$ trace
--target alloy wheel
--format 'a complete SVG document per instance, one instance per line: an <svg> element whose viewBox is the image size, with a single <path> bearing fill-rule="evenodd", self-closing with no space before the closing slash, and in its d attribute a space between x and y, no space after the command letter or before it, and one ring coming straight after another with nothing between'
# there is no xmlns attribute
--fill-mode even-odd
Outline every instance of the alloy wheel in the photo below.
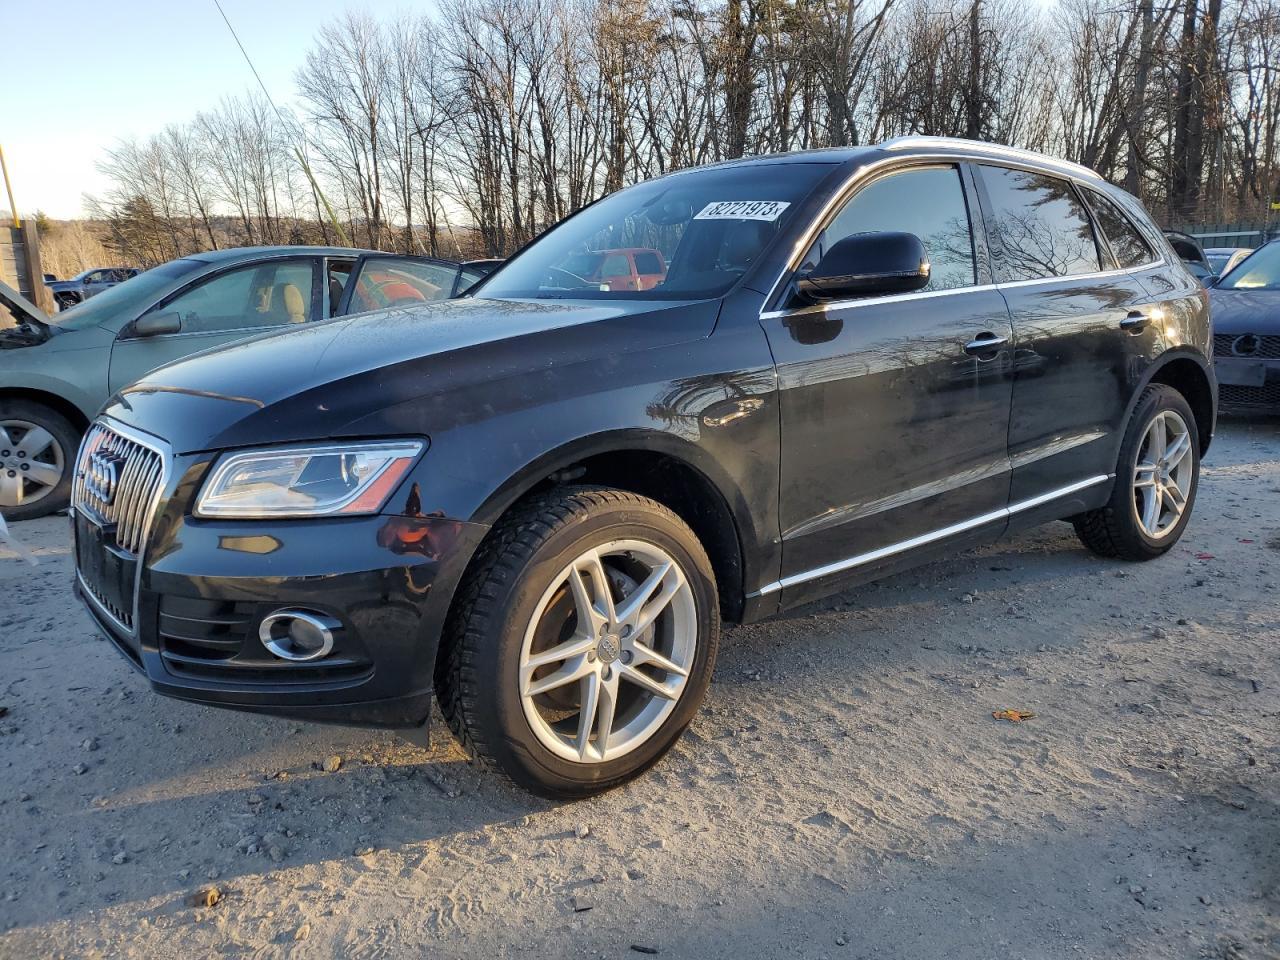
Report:
<svg viewBox="0 0 1280 960"><path fill-rule="evenodd" d="M601 763L615 759L641 746L661 728L683 693L697 653L698 623L693 591L678 563L659 546L638 540L618 540L586 550L559 572L538 602L523 640L518 679L524 714L539 742L557 756L579 763Z"/></svg>
<svg viewBox="0 0 1280 960"><path fill-rule="evenodd" d="M17 507L33 503L48 496L57 488L63 477L66 467L63 449L52 433L37 423L20 419L7 419L0 422L0 507Z"/></svg>
<svg viewBox="0 0 1280 960"><path fill-rule="evenodd" d="M1171 410L1162 410L1153 418L1145 433L1136 458L1132 479L1134 508L1143 531L1152 539L1162 539L1176 527L1185 510L1194 474L1194 459L1191 455L1192 437L1187 424L1180 414Z"/></svg>

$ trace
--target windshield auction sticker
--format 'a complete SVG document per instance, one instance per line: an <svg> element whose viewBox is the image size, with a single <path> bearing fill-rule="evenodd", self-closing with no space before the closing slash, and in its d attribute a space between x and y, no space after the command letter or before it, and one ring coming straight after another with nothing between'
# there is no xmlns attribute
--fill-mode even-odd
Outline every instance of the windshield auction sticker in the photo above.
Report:
<svg viewBox="0 0 1280 960"><path fill-rule="evenodd" d="M766 221L775 221L788 206L790 202L755 200L751 201L723 201L710 203L695 216L694 220L740 219Z"/></svg>

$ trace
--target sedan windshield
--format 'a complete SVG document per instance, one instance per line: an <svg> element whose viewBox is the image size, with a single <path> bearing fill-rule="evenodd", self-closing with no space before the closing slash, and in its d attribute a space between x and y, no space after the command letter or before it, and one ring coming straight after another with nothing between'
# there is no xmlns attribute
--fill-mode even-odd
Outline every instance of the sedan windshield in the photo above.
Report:
<svg viewBox="0 0 1280 960"><path fill-rule="evenodd" d="M1280 290L1280 242L1272 242L1258 250L1240 263L1217 283L1218 288L1246 290Z"/></svg>
<svg viewBox="0 0 1280 960"><path fill-rule="evenodd" d="M826 163L795 162L697 170L644 183L613 194L557 226L493 274L474 294L486 298L634 299L692 300L718 297L726 293L789 222L804 199L833 167Z"/></svg>
<svg viewBox="0 0 1280 960"><path fill-rule="evenodd" d="M106 317L141 308L180 278L207 266L206 261L184 258L171 261L146 271L50 317L50 322L72 329L78 329L94 325Z"/></svg>

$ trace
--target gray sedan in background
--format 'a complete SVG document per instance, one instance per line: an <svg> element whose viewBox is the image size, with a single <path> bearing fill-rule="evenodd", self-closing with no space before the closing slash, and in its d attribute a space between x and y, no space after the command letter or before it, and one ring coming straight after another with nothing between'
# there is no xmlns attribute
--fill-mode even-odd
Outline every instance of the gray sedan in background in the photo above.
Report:
<svg viewBox="0 0 1280 960"><path fill-rule="evenodd" d="M158 366L267 331L380 308L449 298L459 295L488 271L485 266L348 248L300 247L235 248L192 255L155 267L50 317L0 283L0 514L13 521L59 511L68 504L75 451L89 422L110 395Z"/></svg>

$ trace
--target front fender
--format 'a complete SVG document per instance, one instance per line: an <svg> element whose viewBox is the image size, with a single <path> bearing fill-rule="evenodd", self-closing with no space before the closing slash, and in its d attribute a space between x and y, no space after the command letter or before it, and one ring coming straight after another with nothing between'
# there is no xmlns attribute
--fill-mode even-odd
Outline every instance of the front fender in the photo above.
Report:
<svg viewBox="0 0 1280 960"><path fill-rule="evenodd" d="M743 555L743 576L748 588L775 575L780 553L777 522L779 425L775 371L759 324L721 325L710 338L575 364L551 378L532 372L486 387L503 392L478 409L465 405L471 415L420 426L431 442L430 449L389 502L387 512L440 516L485 525L494 524L512 504L553 474L586 459L616 452L664 454L697 472L722 497L735 522Z"/></svg>

